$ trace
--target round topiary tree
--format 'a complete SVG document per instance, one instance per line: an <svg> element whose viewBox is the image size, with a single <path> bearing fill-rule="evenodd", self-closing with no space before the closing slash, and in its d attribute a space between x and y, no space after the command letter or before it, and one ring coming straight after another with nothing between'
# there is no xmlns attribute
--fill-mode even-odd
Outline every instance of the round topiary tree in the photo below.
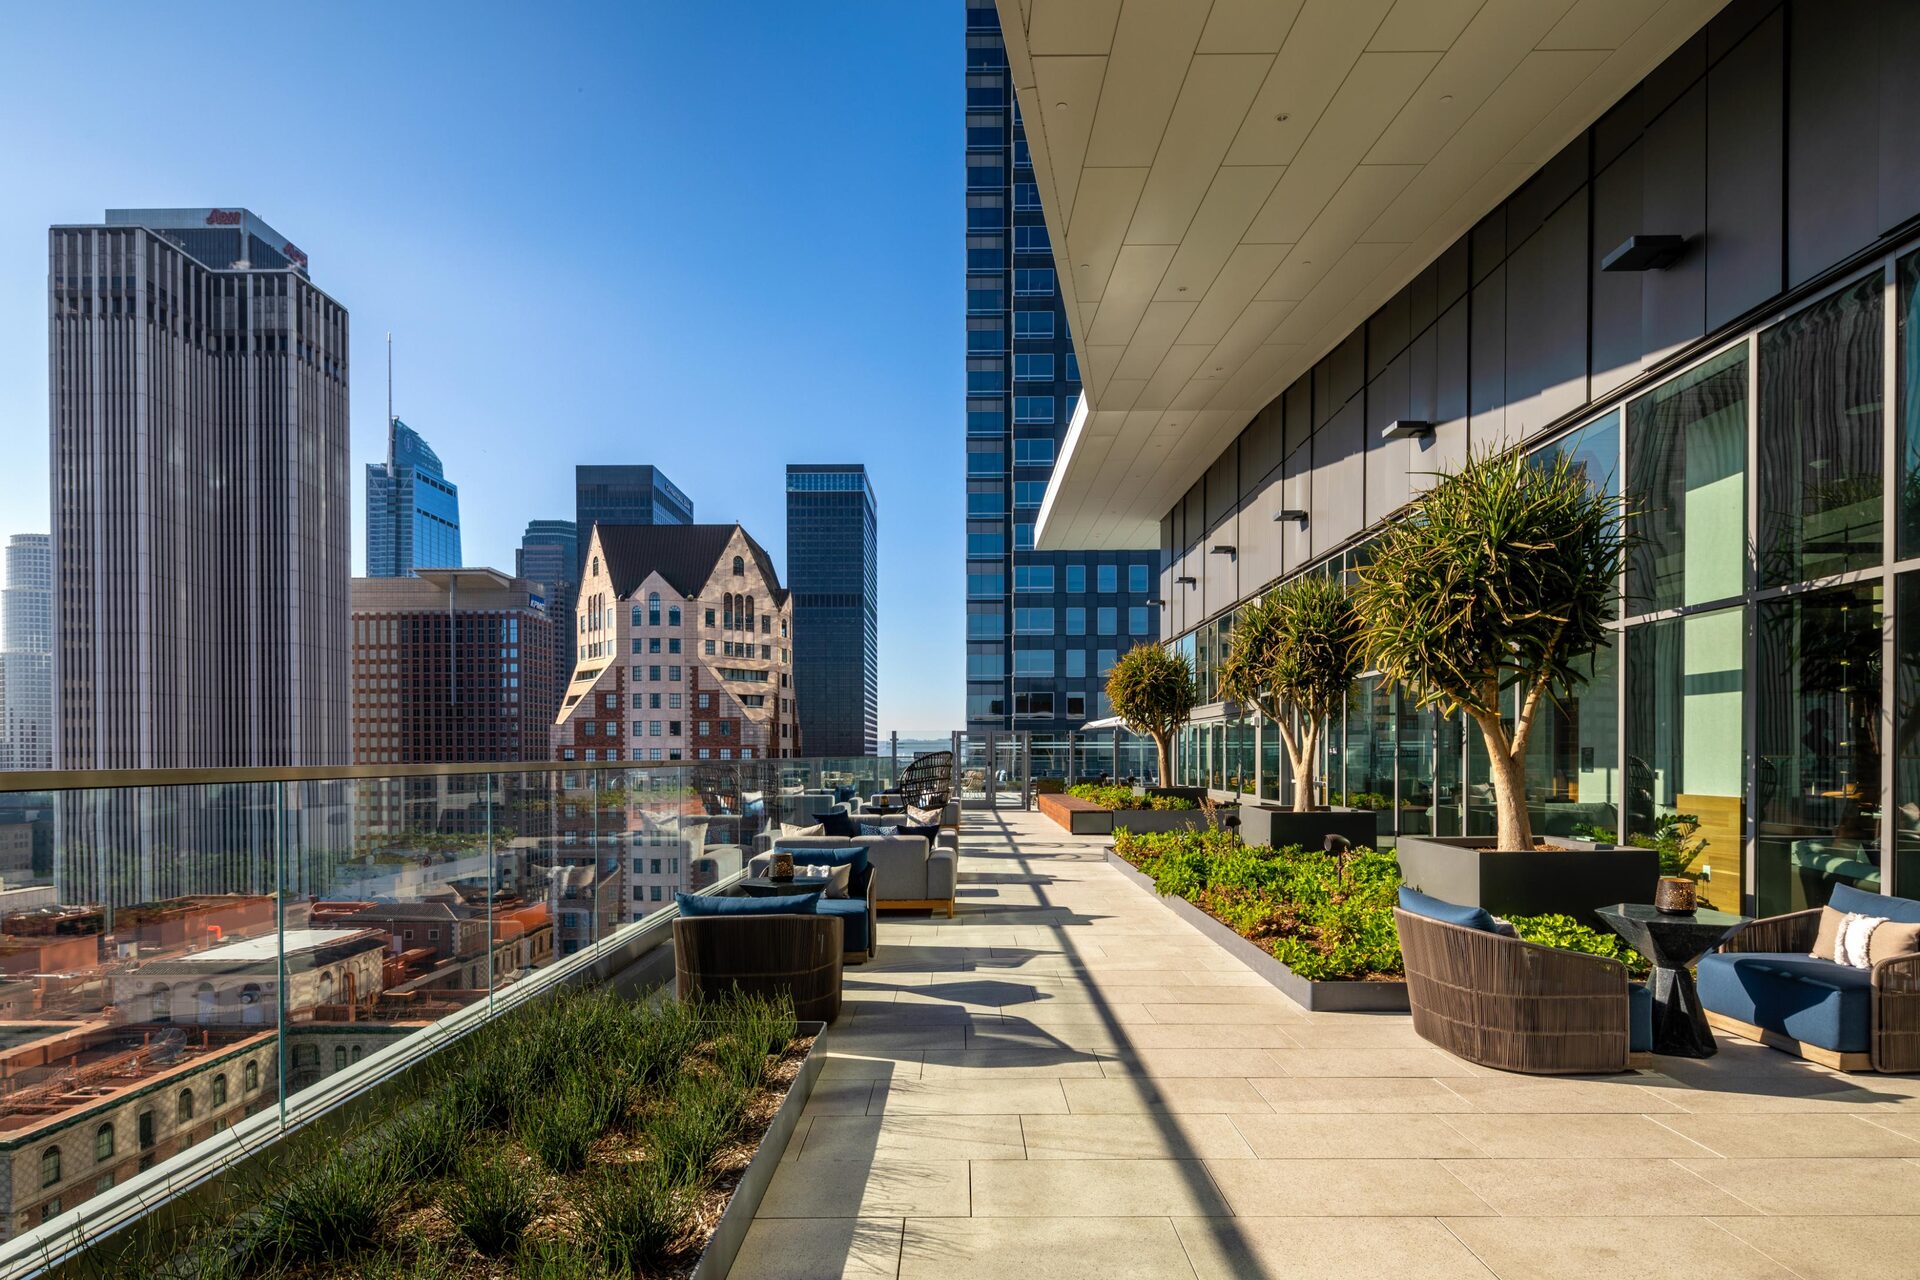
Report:
<svg viewBox="0 0 1920 1280"><path fill-rule="evenodd" d="M1292 766L1294 778L1293 811L1304 812L1312 809L1322 727L1330 716L1342 710L1362 666L1361 628L1351 589L1332 577L1315 575L1294 579L1244 606L1237 616L1228 653L1220 668L1220 687L1225 696L1253 706L1276 725Z"/></svg>
<svg viewBox="0 0 1920 1280"><path fill-rule="evenodd" d="M1155 644L1141 644L1125 653L1112 668L1105 689L1114 714L1120 717L1130 731L1150 737L1156 745L1161 785L1171 785L1170 761L1172 738L1190 717L1195 701L1193 672L1190 661Z"/></svg>
<svg viewBox="0 0 1920 1280"><path fill-rule="evenodd" d="M1416 500L1408 517L1387 527L1374 545L1372 559L1359 568L1355 600L1371 664L1425 707L1465 711L1479 729L1488 752L1497 813L1497 848L1530 851L1535 845L1526 804L1526 749L1542 700L1570 695L1587 677L1580 662L1609 641L1626 542L1624 509L1619 499L1598 488L1564 454L1549 462L1491 453L1473 457Z"/></svg>

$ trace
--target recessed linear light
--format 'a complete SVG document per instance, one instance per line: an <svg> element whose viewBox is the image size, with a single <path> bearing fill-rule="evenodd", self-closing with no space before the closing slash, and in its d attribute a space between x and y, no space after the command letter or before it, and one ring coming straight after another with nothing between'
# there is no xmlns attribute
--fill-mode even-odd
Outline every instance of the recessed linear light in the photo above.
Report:
<svg viewBox="0 0 1920 1280"><path fill-rule="evenodd" d="M1382 440L1424 438L1433 436L1433 425L1430 421L1410 419L1400 419L1388 423L1381 433Z"/></svg>
<svg viewBox="0 0 1920 1280"><path fill-rule="evenodd" d="M1286 508L1277 512L1272 519L1276 522L1293 521L1305 527L1309 520L1308 510L1295 508Z"/></svg>
<svg viewBox="0 0 1920 1280"><path fill-rule="evenodd" d="M1686 236L1666 234L1637 234L1631 236L1602 259L1601 270L1609 272L1633 272L1664 269L1674 264L1685 252Z"/></svg>

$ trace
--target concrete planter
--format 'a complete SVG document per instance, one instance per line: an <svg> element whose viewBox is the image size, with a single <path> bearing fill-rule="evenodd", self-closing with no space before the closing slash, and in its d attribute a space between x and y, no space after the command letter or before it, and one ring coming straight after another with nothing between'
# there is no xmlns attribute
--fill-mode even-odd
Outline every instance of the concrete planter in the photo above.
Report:
<svg viewBox="0 0 1920 1280"><path fill-rule="evenodd" d="M693 1280L725 1280L745 1239L762 1199L778 1168L826 1059L827 1027L822 1023L801 1023L800 1031L814 1035L814 1042L751 1161L736 1186L708 1242L691 1274Z"/></svg>
<svg viewBox="0 0 1920 1280"><path fill-rule="evenodd" d="M1576 842L1554 840L1569 847L1556 851L1503 851L1480 848L1491 840L1485 836L1449 837L1401 836L1396 851L1407 885L1449 902L1481 906L1499 915L1567 914L1588 924L1595 909L1614 903L1650 903L1660 873L1657 851L1630 847L1573 847Z"/></svg>
<svg viewBox="0 0 1920 1280"><path fill-rule="evenodd" d="M1111 810L1111 830L1123 829L1139 834L1152 834L1205 829L1207 822L1204 810L1162 810Z"/></svg>
<svg viewBox="0 0 1920 1280"><path fill-rule="evenodd" d="M1297 1004L1310 1011L1349 1012L1406 1012L1410 1008L1405 981L1314 981L1300 977L1268 951L1245 938L1197 906L1183 898L1160 895L1150 878L1109 848L1105 859L1123 876L1208 937Z"/></svg>
<svg viewBox="0 0 1920 1280"><path fill-rule="evenodd" d="M1375 811L1347 809L1316 809L1301 813L1264 804L1244 803L1240 807L1240 833L1244 843L1279 848L1294 844L1309 850L1323 849L1326 836L1332 834L1345 838L1354 848L1373 847L1378 839L1379 820Z"/></svg>

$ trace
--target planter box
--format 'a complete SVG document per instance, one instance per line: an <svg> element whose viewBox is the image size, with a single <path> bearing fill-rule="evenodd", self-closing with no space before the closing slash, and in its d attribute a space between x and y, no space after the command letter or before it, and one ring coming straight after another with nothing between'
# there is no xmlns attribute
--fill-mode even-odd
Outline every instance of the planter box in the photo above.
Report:
<svg viewBox="0 0 1920 1280"><path fill-rule="evenodd" d="M1341 835L1355 848L1375 847L1378 837L1378 815L1372 810L1319 809L1301 813L1264 804L1245 803L1240 806L1240 832L1243 842L1279 848L1294 844L1309 850L1323 849L1325 837L1330 834Z"/></svg>
<svg viewBox="0 0 1920 1280"><path fill-rule="evenodd" d="M1111 830L1125 829L1138 834L1148 834L1205 829L1207 822L1204 810L1163 810L1111 810Z"/></svg>
<svg viewBox="0 0 1920 1280"><path fill-rule="evenodd" d="M1403 981L1314 981L1300 977L1268 951L1245 938L1192 903L1182 898L1160 895L1151 879L1109 848L1106 861L1139 888L1197 929L1303 1008L1312 1011L1351 1012L1408 1012L1407 984Z"/></svg>
<svg viewBox="0 0 1920 1280"><path fill-rule="evenodd" d="M1657 851L1626 846L1581 848L1569 847L1559 851L1501 851L1472 847L1489 843L1490 836L1455 837L1401 836L1396 849L1405 882L1420 891L1451 902L1480 906L1501 915L1567 914L1587 924L1597 907L1620 903L1651 903L1660 871Z"/></svg>
<svg viewBox="0 0 1920 1280"><path fill-rule="evenodd" d="M691 1275L691 1280L726 1280L764 1196L780 1164L826 1059L827 1027L822 1023L801 1023L801 1033L811 1032L815 1040L748 1166L741 1177Z"/></svg>

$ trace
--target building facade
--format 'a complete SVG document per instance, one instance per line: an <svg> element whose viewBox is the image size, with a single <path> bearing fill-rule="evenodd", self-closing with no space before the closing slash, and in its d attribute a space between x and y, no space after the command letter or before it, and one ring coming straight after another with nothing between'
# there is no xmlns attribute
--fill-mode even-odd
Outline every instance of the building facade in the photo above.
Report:
<svg viewBox="0 0 1920 1280"><path fill-rule="evenodd" d="M1017 729L1061 736L1107 714L1104 679L1120 653L1161 636L1154 581L1160 561L1150 539L1134 547L1068 554L1034 549L1035 522L1081 389L1081 370L1033 168L1027 133L1007 69L1006 51L992 0L966 0L966 21L966 633L967 726L970 733Z"/></svg>
<svg viewBox="0 0 1920 1280"><path fill-rule="evenodd" d="M355 763L436 763L541 760L548 758L548 731L557 710L553 631L538 583L487 569L421 569L409 578L360 578L352 581L353 739Z"/></svg>
<svg viewBox="0 0 1920 1280"><path fill-rule="evenodd" d="M52 649L53 638L51 538L44 534L20 534L10 537L5 553L5 586L0 591L0 770L51 769L53 760Z"/></svg>
<svg viewBox="0 0 1920 1280"><path fill-rule="evenodd" d="M445 478L439 457L419 434L396 417L389 421L389 447L387 461L366 466L366 576L372 578L406 576L421 568L462 566L457 485Z"/></svg>
<svg viewBox="0 0 1920 1280"><path fill-rule="evenodd" d="M49 236L51 532L55 585L54 762L61 769L331 766L349 761L349 334L347 310L311 282L306 254L245 209L109 210L102 225L52 227ZM124 798L63 802L53 874L63 902L132 903L197 891L250 890L258 880L264 811L235 797L170 796L166 813ZM290 842L296 867L331 855L332 827L296 818Z"/></svg>
<svg viewBox="0 0 1920 1280"><path fill-rule="evenodd" d="M1205 705L1180 745L1182 780L1284 798L1292 786L1273 732L1218 698L1217 667L1243 601L1297 574L1349 574L1431 478L1489 450L1568 457L1631 513L1620 619L1579 693L1535 724L1527 774L1534 829L1550 838L1597 828L1652 839L1683 814L1698 824L1692 870L1711 904L1766 916L1822 904L1835 883L1911 895L1920 889L1920 575L1920 453L1913 446L1920 382L1920 141L1910 127L1920 75L1920 13L1905 5L1757 1L1671 6L1645 25L1595 24L1573 56L1545 17L1498 62L1467 15L1435 27L1433 53L1370 51L1367 32L1305 31L1269 65L1329 67L1325 94L1265 85L1249 61L1237 91L1210 105L1169 98L1107 139L1148 164L1129 223L1085 185L1093 161L1055 151L1044 189L1053 226L1129 226L1162 214L1141 191L1203 210L1221 181L1246 184L1237 221L1172 235L1159 250L1116 240L1079 296L1098 298L1094 340L1123 281L1112 252L1162 264L1129 345L1090 390L1092 406L1049 494L1041 545L1090 544L1158 524L1171 642L1196 659ZM1487 758L1477 732L1367 675L1328 735L1325 789L1381 811L1382 836L1492 832ZM1191 325L1219 300L1254 318L1206 351L1226 374L1201 423L1175 392L1145 406L1120 369L1153 358L1151 315L1186 280L1201 295ZM1047 143L1063 147L1103 122L1052 114L1087 103L1059 86L1027 102L1049 116ZM1452 110L1469 83L1441 69L1450 57L1479 59L1487 97L1476 116ZM1182 120L1185 169L1164 171L1147 141L1167 119ZM1197 63L1193 42L1165 34L1149 65ZM1232 170L1304 156L1314 168L1256 175ZM1237 57L1251 30L1210 40L1211 56ZM1072 256L1094 260L1100 237L1065 231ZM1501 136L1524 164L1481 168ZM1169 312L1163 351L1197 339ZM1147 484L1119 485L1145 458L1159 468ZM1060 67L1038 54L1030 94Z"/></svg>
<svg viewBox="0 0 1920 1280"><path fill-rule="evenodd" d="M794 639L794 679L807 755L820 757L871 756L878 754L877 508L870 479L861 464L790 464L786 470L788 588L793 595Z"/></svg>
<svg viewBox="0 0 1920 1280"><path fill-rule="evenodd" d="M653 465L614 465L578 465L575 469L576 506L575 523L576 536L575 581L583 581L588 541L597 522L612 525L687 525L694 522L693 502Z"/></svg>
<svg viewBox="0 0 1920 1280"><path fill-rule="evenodd" d="M577 593L578 549L577 526L570 520L535 520L529 521L516 555L515 576L541 585L549 618L553 625L554 652L551 667L553 686L553 705L557 707L573 669L575 657L574 601Z"/></svg>

